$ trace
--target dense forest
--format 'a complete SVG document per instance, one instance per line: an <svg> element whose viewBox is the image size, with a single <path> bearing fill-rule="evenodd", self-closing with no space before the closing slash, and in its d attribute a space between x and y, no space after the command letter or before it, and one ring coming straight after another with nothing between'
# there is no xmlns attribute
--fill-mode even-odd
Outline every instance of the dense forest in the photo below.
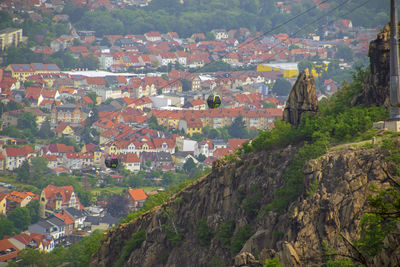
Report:
<svg viewBox="0 0 400 267"><path fill-rule="evenodd" d="M362 4L358 1L347 0L321 1L329 3L329 8L325 9L313 8L316 4L311 0L304 0L300 3L291 5L291 14L284 13L275 6L276 1L270 0L261 1L257 0L185 0L182 5L178 0L153 0L146 8L132 7L109 11L101 8L93 11L83 8L74 7L71 3L66 6L64 10L70 17L72 23L79 29L93 30L100 36L107 34L141 34L151 31L157 31L164 32L175 31L182 37L187 37L196 32L208 32L213 29L236 29L240 27L246 27L253 31L265 31L283 23L289 19L310 9L306 16L301 16L280 28L276 32L294 33L318 17L324 15L331 20L335 18L347 18L352 20L354 26L371 27L381 26L388 22L388 7L377 1L368 1L349 15L348 11ZM307 29L308 33L314 29ZM298 34L305 34L304 30ZM314 31L318 29L316 24Z"/></svg>

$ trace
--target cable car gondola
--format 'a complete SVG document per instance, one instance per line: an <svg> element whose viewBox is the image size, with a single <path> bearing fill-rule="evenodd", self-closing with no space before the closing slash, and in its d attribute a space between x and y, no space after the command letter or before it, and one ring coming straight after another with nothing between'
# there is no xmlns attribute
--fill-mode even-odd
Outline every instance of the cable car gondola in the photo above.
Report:
<svg viewBox="0 0 400 267"><path fill-rule="evenodd" d="M221 97L219 95L215 95L213 94L208 97L207 102L209 108L212 109L220 107L222 100L221 102Z"/></svg>
<svg viewBox="0 0 400 267"><path fill-rule="evenodd" d="M118 164L118 158L115 156L107 156L105 160L105 164L107 168L111 168L113 169L117 168Z"/></svg>

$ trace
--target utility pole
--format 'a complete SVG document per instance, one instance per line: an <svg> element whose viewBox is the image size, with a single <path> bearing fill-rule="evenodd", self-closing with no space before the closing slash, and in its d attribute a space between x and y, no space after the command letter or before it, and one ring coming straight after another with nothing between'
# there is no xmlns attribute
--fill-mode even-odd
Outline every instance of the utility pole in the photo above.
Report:
<svg viewBox="0 0 400 267"><path fill-rule="evenodd" d="M398 20L396 4L396 0L391 0L391 19L390 26L391 30L390 43L390 106L390 120L400 120L400 85L399 62L399 47L398 24Z"/></svg>
<svg viewBox="0 0 400 267"><path fill-rule="evenodd" d="M400 131L400 85L399 62L399 57L398 24L398 20L396 4L396 0L390 0L390 12L391 16L390 27L390 87L390 117L389 121L385 122L385 128L394 131Z"/></svg>

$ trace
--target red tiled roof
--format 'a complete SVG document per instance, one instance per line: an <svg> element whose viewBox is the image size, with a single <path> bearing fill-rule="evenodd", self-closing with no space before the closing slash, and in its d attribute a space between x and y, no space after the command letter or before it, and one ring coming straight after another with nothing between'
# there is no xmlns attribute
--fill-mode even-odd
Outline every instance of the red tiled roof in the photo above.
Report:
<svg viewBox="0 0 400 267"><path fill-rule="evenodd" d="M19 251L19 249L15 246L8 240L7 239L4 239L0 240L0 252L2 252L5 254L0 254L0 262L4 262L9 260L12 259L16 258Z"/></svg>
<svg viewBox="0 0 400 267"><path fill-rule="evenodd" d="M188 102L190 102L190 103L193 107L203 105L205 104L203 100L200 98L196 99Z"/></svg>
<svg viewBox="0 0 400 267"><path fill-rule="evenodd" d="M11 237L12 238L13 238L24 244L25 246L29 245L32 240L32 238L29 234L25 233L21 233L21 234Z"/></svg>
<svg viewBox="0 0 400 267"><path fill-rule="evenodd" d="M57 156L55 155L43 155L42 157L46 159L48 161L57 161Z"/></svg>
<svg viewBox="0 0 400 267"><path fill-rule="evenodd" d="M46 187L43 190L45 194L46 199L54 199L58 196L57 195L61 196L63 204L64 203L68 201L69 201L71 196L74 191L73 187L71 186L66 186L58 187L50 184ZM77 200L78 202L78 198L76 195Z"/></svg>
<svg viewBox="0 0 400 267"><path fill-rule="evenodd" d="M129 189L129 191L128 191L130 196L136 201L145 200L147 199L147 196L143 189Z"/></svg>
<svg viewBox="0 0 400 267"><path fill-rule="evenodd" d="M35 152L31 150L33 149L28 149L26 145L25 147L21 148L5 148L5 150L7 157L26 157L28 154L33 153ZM28 147L30 148L29 145Z"/></svg>
<svg viewBox="0 0 400 267"><path fill-rule="evenodd" d="M240 148L245 141L247 141L247 139L228 139L229 148L233 149Z"/></svg>
<svg viewBox="0 0 400 267"><path fill-rule="evenodd" d="M89 104L94 103L92 99L88 96L84 96L82 99L83 101Z"/></svg>
<svg viewBox="0 0 400 267"><path fill-rule="evenodd" d="M69 225L74 224L74 220L65 212L61 211L63 212L56 213L55 216L56 216L62 220L63 220L66 225Z"/></svg>
<svg viewBox="0 0 400 267"><path fill-rule="evenodd" d="M128 153L123 156L123 162L126 163L139 163L140 161L136 153Z"/></svg>
<svg viewBox="0 0 400 267"><path fill-rule="evenodd" d="M7 201L12 201L20 203L21 202L27 198L30 197L33 199L38 199L38 195L33 194L35 193L29 192L24 192L12 191L7 197Z"/></svg>
<svg viewBox="0 0 400 267"><path fill-rule="evenodd" d="M61 153L74 152L74 147L72 146L68 146L64 144L50 144L48 150L52 153Z"/></svg>

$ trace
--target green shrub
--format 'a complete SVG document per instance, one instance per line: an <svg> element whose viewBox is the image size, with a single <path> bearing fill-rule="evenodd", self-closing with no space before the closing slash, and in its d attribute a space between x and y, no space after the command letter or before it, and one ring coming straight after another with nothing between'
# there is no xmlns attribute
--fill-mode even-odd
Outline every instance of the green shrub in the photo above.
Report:
<svg viewBox="0 0 400 267"><path fill-rule="evenodd" d="M275 191L275 197L271 203L266 206L266 211L274 210L273 211L281 212L302 193L303 189L303 166L308 160L316 158L324 154L328 148L329 142L325 137L319 137L314 143L310 144L305 144L299 151L294 158L290 164L283 177L285 182L285 185Z"/></svg>
<svg viewBox="0 0 400 267"><path fill-rule="evenodd" d="M341 259L333 260L328 260L326 264L327 267L353 267L356 265L348 258L339 258Z"/></svg>
<svg viewBox="0 0 400 267"><path fill-rule="evenodd" d="M266 259L264 263L263 267L281 267L283 266L281 262L280 262L278 258L273 258L271 259Z"/></svg>
<svg viewBox="0 0 400 267"><path fill-rule="evenodd" d="M230 219L218 226L216 237L220 240L222 244L225 248L229 248L230 246L231 239L233 235L234 227L234 221L231 219Z"/></svg>
<svg viewBox="0 0 400 267"><path fill-rule="evenodd" d="M167 238L171 243L171 244L175 246L179 245L181 241L183 236L178 227L176 225L176 231L172 224L165 224L164 226L163 224L163 229Z"/></svg>
<svg viewBox="0 0 400 267"><path fill-rule="evenodd" d="M130 239L126 242L122 250L118 260L115 264L115 266L122 266L123 264L132 252L140 247L145 239L146 239L146 234L145 230L140 230L137 232L132 234Z"/></svg>
<svg viewBox="0 0 400 267"><path fill-rule="evenodd" d="M213 233L207 224L207 223L205 219L202 219L198 221L196 228L196 234L197 238L202 246L209 246L212 238L213 237Z"/></svg>
<svg viewBox="0 0 400 267"><path fill-rule="evenodd" d="M253 184L250 189L249 191L243 200L241 205L245 212L248 217L252 218L258 215L259 209L259 202L261 198L262 194L262 192L259 186L255 184Z"/></svg>
<svg viewBox="0 0 400 267"><path fill-rule="evenodd" d="M232 237L231 242L231 251L235 254L239 252L242 248L245 243L253 234L250 225L246 225L238 230L236 234Z"/></svg>

